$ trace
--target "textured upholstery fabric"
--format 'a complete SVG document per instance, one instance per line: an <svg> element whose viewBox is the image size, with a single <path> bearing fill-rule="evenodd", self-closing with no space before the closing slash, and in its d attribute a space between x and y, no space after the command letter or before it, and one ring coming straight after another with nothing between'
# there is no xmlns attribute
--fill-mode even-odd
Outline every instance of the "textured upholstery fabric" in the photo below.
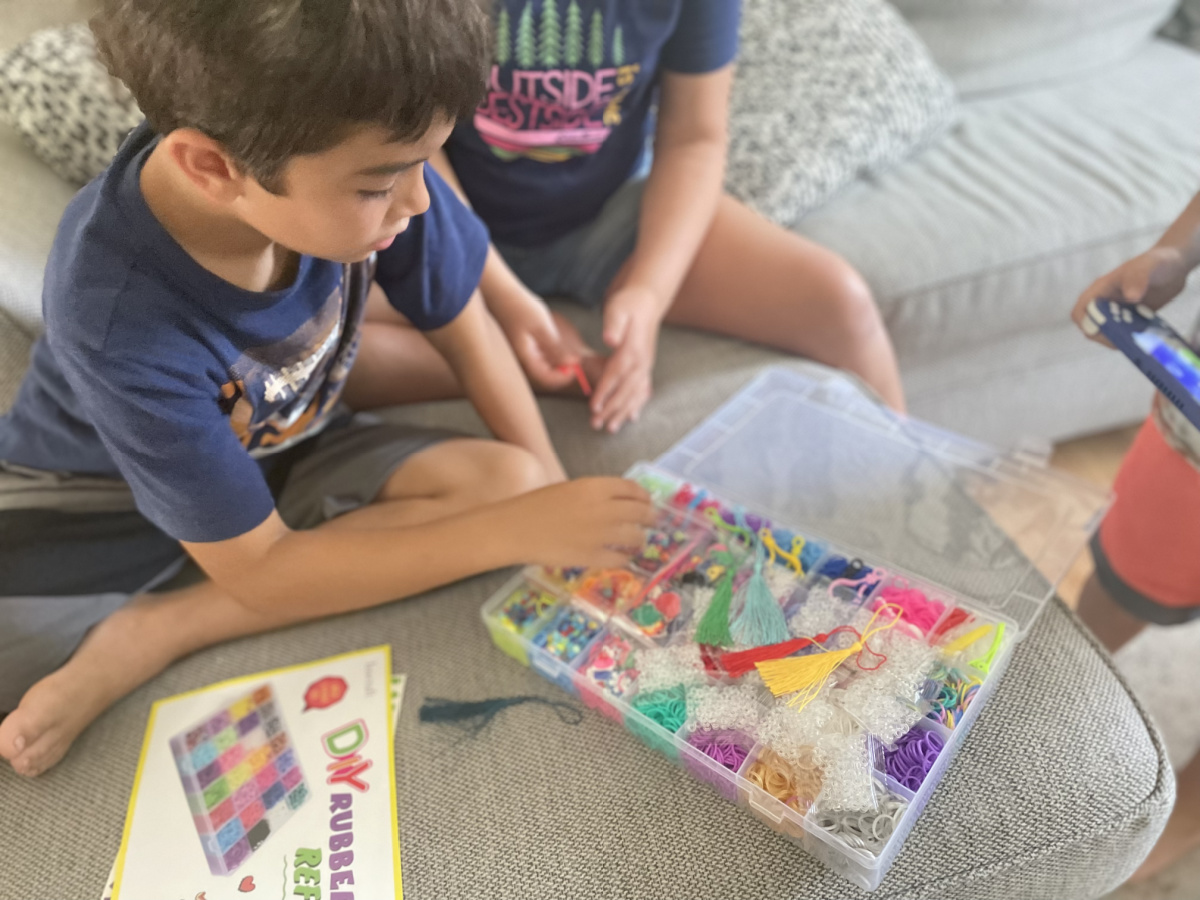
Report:
<svg viewBox="0 0 1200 900"><path fill-rule="evenodd" d="M1164 28L1162 34L1200 51L1200 2L1196 0L1182 0L1174 17Z"/></svg>
<svg viewBox="0 0 1200 900"><path fill-rule="evenodd" d="M820 0L749 0L744 8L741 36L743 48L733 92L726 189L773 221L788 222L817 207L861 173L883 171L941 133L953 119L956 107L953 88L908 25L884 0L843 0L836 5Z"/></svg>
<svg viewBox="0 0 1200 900"><path fill-rule="evenodd" d="M67 181L81 186L105 170L127 134L144 118L125 85L111 77L97 56L93 34L86 23L77 23L57 28L41 30L0 59L0 118L8 121L42 160Z"/></svg>
<svg viewBox="0 0 1200 900"><path fill-rule="evenodd" d="M1121 62L1141 47L1170 16L1178 0L952 0L892 0L925 41L939 64L952 76L958 89L965 94L1004 90L1045 83L1102 69Z"/></svg>
<svg viewBox="0 0 1200 900"><path fill-rule="evenodd" d="M401 604L212 648L180 663L124 701L91 728L60 767L33 783L0 769L0 791L6 799L0 837L9 847L34 848L0 880L0 899L97 896L116 850L147 711L152 700L223 678L383 642L393 644L397 669L410 675L398 743L399 816L406 895L414 900L629 898L812 900L873 897L898 900L1080 900L1100 896L1131 872L1163 825L1173 797L1173 783L1160 740L1118 674L1061 604L1052 603L1021 647L990 706L985 710L879 892L867 896L674 767L613 724L589 711L579 726L565 726L549 710L521 707L505 712L477 739L460 741L456 732L417 724L416 712L423 697L481 698L531 692L556 697L556 689L491 647L477 612L504 575L481 577ZM572 471L619 470L637 459L656 456L751 377L762 358L750 349L716 356L707 380L669 362L655 416L617 439L582 434L583 405L563 400L544 404L554 434ZM459 403L408 411L407 418L466 423ZM680 346L708 338L679 334ZM696 360L701 344L676 359Z"/></svg>

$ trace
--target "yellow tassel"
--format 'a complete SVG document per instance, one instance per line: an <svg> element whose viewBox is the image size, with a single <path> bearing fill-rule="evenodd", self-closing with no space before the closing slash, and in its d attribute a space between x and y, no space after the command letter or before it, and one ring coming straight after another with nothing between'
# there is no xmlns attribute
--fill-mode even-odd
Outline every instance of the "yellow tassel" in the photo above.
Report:
<svg viewBox="0 0 1200 900"><path fill-rule="evenodd" d="M948 656L954 656L961 652L981 638L991 630L993 626L989 625L983 625L947 644L942 648L942 652Z"/></svg>
<svg viewBox="0 0 1200 900"><path fill-rule="evenodd" d="M766 686L776 697L788 694L795 694L788 702L789 706L802 710L819 694L832 674L841 664L861 651L869 640L880 632L893 628L899 620L900 608L893 604L883 604L875 612L859 640L846 650L816 652L809 655L757 662L756 667ZM874 626L886 609L891 611L885 624Z"/></svg>

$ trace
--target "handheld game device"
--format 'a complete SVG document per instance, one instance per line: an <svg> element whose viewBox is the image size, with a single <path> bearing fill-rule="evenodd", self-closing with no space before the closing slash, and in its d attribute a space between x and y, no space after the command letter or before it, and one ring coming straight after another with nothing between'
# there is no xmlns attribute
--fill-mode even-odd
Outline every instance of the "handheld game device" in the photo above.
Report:
<svg viewBox="0 0 1200 900"><path fill-rule="evenodd" d="M1087 322L1134 362L1166 398L1196 427L1200 429L1200 355L1167 323L1146 306L1096 299L1087 308Z"/></svg>

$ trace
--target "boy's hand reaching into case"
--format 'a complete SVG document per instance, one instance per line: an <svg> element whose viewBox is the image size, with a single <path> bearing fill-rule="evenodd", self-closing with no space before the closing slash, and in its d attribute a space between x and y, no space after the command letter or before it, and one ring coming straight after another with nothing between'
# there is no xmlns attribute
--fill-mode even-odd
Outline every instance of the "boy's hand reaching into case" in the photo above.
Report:
<svg viewBox="0 0 1200 900"><path fill-rule="evenodd" d="M615 433L627 422L636 420L652 394L652 377L661 319L659 299L646 288L631 286L618 289L607 301L604 314L604 342L615 351L607 362L591 399L592 427Z"/></svg>
<svg viewBox="0 0 1200 900"><path fill-rule="evenodd" d="M505 502L504 529L513 540L524 562L557 567L581 566L611 568L621 566L644 541L646 529L654 525L656 519L650 496L640 485L622 478L584 478L540 489Z"/></svg>
<svg viewBox="0 0 1200 900"><path fill-rule="evenodd" d="M1163 307L1183 290L1189 271L1183 254L1174 247L1157 246L1129 260L1091 284L1081 295L1072 311L1072 319L1091 339L1108 346L1112 346L1100 333L1092 334L1083 325L1087 317L1087 307L1093 300L1103 299L1136 304L1141 303L1156 311Z"/></svg>

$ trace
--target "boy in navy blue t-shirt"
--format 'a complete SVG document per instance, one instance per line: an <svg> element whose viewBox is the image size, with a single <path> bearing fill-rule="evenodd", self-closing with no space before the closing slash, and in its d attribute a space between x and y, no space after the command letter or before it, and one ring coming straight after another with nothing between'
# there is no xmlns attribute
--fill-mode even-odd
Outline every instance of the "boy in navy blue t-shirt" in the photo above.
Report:
<svg viewBox="0 0 1200 900"><path fill-rule="evenodd" d="M44 297L46 327L13 410L0 421L0 713L0 752L21 774L36 775L58 762L79 732L111 703L189 651L226 639L306 619L375 605L491 568L520 563L613 565L653 519L643 490L618 478L568 483L513 353L476 290L489 245L485 229L425 163L482 95L488 24L475 3L435 0L418 5L398 0L110 0L93 24L104 61L129 86L148 119L126 141L109 169L75 196L63 218L47 268ZM393 425L346 408L362 409L396 369L363 321L368 302L385 303L425 334L499 442ZM156 594L190 555L210 579Z"/></svg>

